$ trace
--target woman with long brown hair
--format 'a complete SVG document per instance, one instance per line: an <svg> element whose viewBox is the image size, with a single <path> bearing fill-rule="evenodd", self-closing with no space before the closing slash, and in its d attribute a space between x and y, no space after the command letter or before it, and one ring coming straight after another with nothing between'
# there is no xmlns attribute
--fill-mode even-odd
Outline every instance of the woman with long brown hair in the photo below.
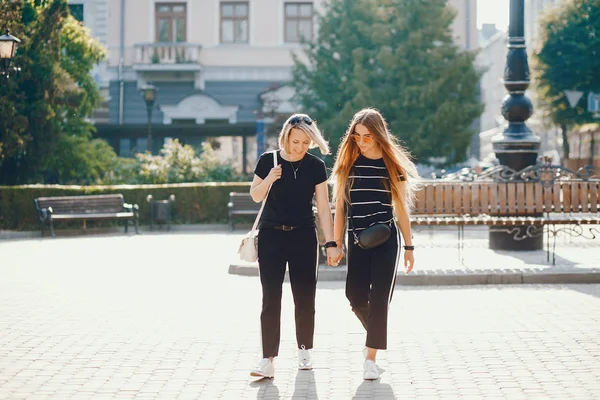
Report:
<svg viewBox="0 0 600 400"><path fill-rule="evenodd" d="M414 194L419 176L407 150L402 147L390 132L384 118L377 109L366 108L355 114L341 142L333 170L334 192L333 197L336 207L334 222L334 237L339 248L341 245L347 218L348 226L346 295L354 312L367 331L363 379L371 380L380 378L380 370L376 364L377 350L387 349L387 325L388 309L392 296L401 250L400 232L404 240L404 270L407 275L414 268L414 260L409 213L414 201ZM334 263L340 262L341 256Z"/></svg>

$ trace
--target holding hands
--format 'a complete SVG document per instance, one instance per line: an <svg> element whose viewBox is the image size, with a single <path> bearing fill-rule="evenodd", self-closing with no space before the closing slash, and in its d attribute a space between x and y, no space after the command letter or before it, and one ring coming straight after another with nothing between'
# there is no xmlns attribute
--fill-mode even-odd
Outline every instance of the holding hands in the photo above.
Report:
<svg viewBox="0 0 600 400"><path fill-rule="evenodd" d="M343 257L343 252L340 248L336 247L330 247L326 249L327 253L327 265L329 266L333 266L335 267L339 265L339 263Z"/></svg>
<svg viewBox="0 0 600 400"><path fill-rule="evenodd" d="M343 258L344 254L343 250L339 247L330 247L326 249L327 253L327 265L330 266L337 267L342 258Z"/></svg>

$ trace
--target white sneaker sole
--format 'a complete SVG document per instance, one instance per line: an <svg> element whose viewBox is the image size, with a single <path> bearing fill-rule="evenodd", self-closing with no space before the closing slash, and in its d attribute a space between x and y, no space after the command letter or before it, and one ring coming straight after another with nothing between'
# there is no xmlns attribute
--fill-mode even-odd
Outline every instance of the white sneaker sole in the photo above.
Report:
<svg viewBox="0 0 600 400"><path fill-rule="evenodd" d="M255 371L251 371L250 374L251 376L256 377L272 378L275 376L273 375L266 375L266 374Z"/></svg>

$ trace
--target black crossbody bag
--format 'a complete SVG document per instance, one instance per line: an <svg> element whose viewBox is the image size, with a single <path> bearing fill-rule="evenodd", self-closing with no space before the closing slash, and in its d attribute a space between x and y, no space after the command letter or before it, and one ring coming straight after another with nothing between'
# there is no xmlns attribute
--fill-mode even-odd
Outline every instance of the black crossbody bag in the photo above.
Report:
<svg viewBox="0 0 600 400"><path fill-rule="evenodd" d="M391 236L391 223L388 224L384 223L377 223L363 230L357 236L353 222L353 217L350 204L345 205L348 210L350 227L354 238L354 243L363 249L370 249L375 248L383 244L389 240Z"/></svg>

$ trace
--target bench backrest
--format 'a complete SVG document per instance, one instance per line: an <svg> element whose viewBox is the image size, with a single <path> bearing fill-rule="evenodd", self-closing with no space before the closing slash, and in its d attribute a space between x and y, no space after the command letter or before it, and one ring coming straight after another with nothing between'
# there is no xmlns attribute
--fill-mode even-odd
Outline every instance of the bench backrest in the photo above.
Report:
<svg viewBox="0 0 600 400"><path fill-rule="evenodd" d="M36 206L40 209L52 207L54 214L86 214L108 212L106 213L122 212L124 208L123 206L124 202L122 194L108 194L106 195L72 196L50 197L41 197L36 199Z"/></svg>
<svg viewBox="0 0 600 400"><path fill-rule="evenodd" d="M562 213L594 213L600 211L600 180L578 181L558 181L548 187L536 182L494 182L490 181L476 182L459 182L425 181L423 186L417 194L417 202L413 214L460 215L478 215L482 214L497 215L531 215L555 212Z"/></svg>
<svg viewBox="0 0 600 400"><path fill-rule="evenodd" d="M233 206L233 210L254 210L259 211L262 203L256 203L251 197L249 193L244 193L230 192L229 199Z"/></svg>

